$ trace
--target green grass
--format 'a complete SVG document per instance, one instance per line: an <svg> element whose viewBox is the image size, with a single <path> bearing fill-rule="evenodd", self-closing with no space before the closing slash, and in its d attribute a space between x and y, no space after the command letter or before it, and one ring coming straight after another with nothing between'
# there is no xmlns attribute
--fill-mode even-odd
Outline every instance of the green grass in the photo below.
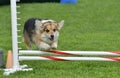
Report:
<svg viewBox="0 0 120 78"><path fill-rule="evenodd" d="M78 0L78 4L69 4L49 3L36 3L22 4L18 4L22 7L17 11L21 11L21 14L17 16L22 18L21 19L20 21L17 21L23 25L17 29L23 29L24 22L29 18L34 17L42 18L44 19L48 18L53 19L59 22L59 21L64 19L65 21L64 27L62 29L60 35L58 49L61 50L89 50L94 51L92 50L103 51L120 51L120 9L119 4L120 6L120 1L118 0ZM119 71L120 63L118 62L93 62L87 61L89 62L79 61L80 62L66 61L68 62L62 61L58 62L54 61L23 61L19 63L22 64L26 64L30 67L33 67L34 70L29 72L17 72L13 74L10 75L9 78L61 78L119 78L120 70ZM10 6L0 6L0 44L1 50L2 48L5 53L5 58L8 50L12 48L11 45L11 33L10 12ZM25 44L18 45L24 49L26 49ZM6 78L6 76L0 75L0 78ZM18 34L22 36L22 32ZM1 72L0 70L0 74L3 74L2 70ZM20 42L23 39L19 39Z"/></svg>

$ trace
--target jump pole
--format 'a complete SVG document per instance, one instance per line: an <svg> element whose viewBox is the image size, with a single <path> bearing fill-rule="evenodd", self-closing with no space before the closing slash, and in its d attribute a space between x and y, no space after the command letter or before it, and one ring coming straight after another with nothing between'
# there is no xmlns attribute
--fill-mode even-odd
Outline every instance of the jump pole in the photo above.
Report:
<svg viewBox="0 0 120 78"><path fill-rule="evenodd" d="M26 60L49 60L62 61L119 61L120 63L120 57L107 58L101 57L61 57L57 56L59 57L55 56L19 56L19 60L21 61Z"/></svg>
<svg viewBox="0 0 120 78"><path fill-rule="evenodd" d="M32 55L36 55L40 54L38 55L44 54L48 54L61 55L72 55L76 56L83 55L92 55L105 56L120 56L120 52L114 52L100 51L55 51L57 50L50 51L43 51L29 50L20 50L19 53L21 55L25 55L23 54L29 55L27 54Z"/></svg>

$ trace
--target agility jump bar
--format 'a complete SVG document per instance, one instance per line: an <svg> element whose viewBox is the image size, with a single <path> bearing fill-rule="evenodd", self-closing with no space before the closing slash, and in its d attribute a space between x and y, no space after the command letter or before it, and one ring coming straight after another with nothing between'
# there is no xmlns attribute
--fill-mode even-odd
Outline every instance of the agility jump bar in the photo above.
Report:
<svg viewBox="0 0 120 78"><path fill-rule="evenodd" d="M63 57L49 56L19 56L19 61L28 60L48 60L61 61L119 61L120 63L120 57L109 58L99 57Z"/></svg>
<svg viewBox="0 0 120 78"><path fill-rule="evenodd" d="M113 52L99 51L58 51L54 50L50 51L52 50L48 51L42 51L28 50L19 50L19 54L22 55L26 54L29 55L27 54L33 55L46 54L52 54L65 55L93 55L104 56L108 55L106 56L120 56L120 52Z"/></svg>

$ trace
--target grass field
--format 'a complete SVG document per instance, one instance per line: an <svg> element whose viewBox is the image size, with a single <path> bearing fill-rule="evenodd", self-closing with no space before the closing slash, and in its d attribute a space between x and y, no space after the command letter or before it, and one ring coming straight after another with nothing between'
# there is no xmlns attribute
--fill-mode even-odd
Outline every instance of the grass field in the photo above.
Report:
<svg viewBox="0 0 120 78"><path fill-rule="evenodd" d="M22 7L17 10L21 12L21 14L17 16L21 18L21 21L17 21L23 25L17 29L23 29L24 22L29 18L36 17L45 19L48 18L53 19L59 22L59 21L64 19L65 21L64 27L62 29L60 35L58 49L61 50L78 50L105 51L120 51L120 9L119 4L120 6L120 1L118 0L78 0L78 4L69 4L49 3L38 3L18 4ZM33 68L35 70L28 72L17 72L15 73L10 75L9 78L61 78L119 78L120 70L120 63L118 62L94 62L86 61L88 62L82 61L65 61L67 62L61 61L58 62L54 61L23 61L19 63L22 64L27 64L28 66ZM12 48L11 39L11 33L10 12L10 6L9 5L5 6L0 6L0 48L3 49L6 58L7 52L8 50ZM8 77L2 75L4 71L0 71L0 78L6 78ZM24 49L26 49L25 44L18 45ZM22 36L22 32L18 34ZM20 42L23 39L19 39Z"/></svg>

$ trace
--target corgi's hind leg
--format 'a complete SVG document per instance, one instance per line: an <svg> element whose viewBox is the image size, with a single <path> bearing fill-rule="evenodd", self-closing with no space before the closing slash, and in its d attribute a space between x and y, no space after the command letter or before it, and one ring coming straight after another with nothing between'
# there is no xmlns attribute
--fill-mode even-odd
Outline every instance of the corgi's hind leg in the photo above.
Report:
<svg viewBox="0 0 120 78"><path fill-rule="evenodd" d="M26 45L28 50L32 50L31 43L30 39L26 31L24 31L24 42Z"/></svg>

